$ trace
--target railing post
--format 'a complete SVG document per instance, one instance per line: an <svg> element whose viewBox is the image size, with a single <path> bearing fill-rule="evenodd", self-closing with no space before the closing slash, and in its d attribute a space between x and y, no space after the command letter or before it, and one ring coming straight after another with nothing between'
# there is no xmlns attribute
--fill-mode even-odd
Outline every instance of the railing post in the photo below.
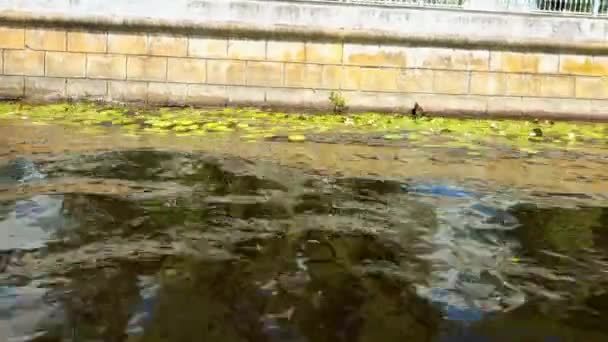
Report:
<svg viewBox="0 0 608 342"><path fill-rule="evenodd" d="M593 0L593 14L594 16L598 16L599 14L600 4L600 0Z"/></svg>

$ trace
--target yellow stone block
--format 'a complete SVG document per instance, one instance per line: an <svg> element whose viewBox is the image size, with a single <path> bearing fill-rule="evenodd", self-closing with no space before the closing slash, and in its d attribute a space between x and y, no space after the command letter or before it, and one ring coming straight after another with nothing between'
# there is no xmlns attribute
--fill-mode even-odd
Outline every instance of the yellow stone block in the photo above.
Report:
<svg viewBox="0 0 608 342"><path fill-rule="evenodd" d="M144 55L148 53L148 39L147 35L143 34L137 34L115 33L110 32L108 35L108 53L127 54L135 54Z"/></svg>
<svg viewBox="0 0 608 342"><path fill-rule="evenodd" d="M103 55L89 54L87 60L87 78L94 78L105 79L124 80L126 77L126 56L122 55Z"/></svg>
<svg viewBox="0 0 608 342"><path fill-rule="evenodd" d="M404 47L383 45L381 46L375 45L353 44L344 44L344 64L366 66L374 66L387 67L391 66L396 67L407 67L407 54Z"/></svg>
<svg viewBox="0 0 608 342"><path fill-rule="evenodd" d="M43 51L21 50L4 50L4 74L11 75L41 76L43 76L45 63L44 58L45 54Z"/></svg>
<svg viewBox="0 0 608 342"><path fill-rule="evenodd" d="M329 65L322 65L322 88L336 90L341 88L342 79L343 75L343 69L341 66Z"/></svg>
<svg viewBox="0 0 608 342"><path fill-rule="evenodd" d="M247 62L247 85L266 86L283 86L283 63L267 62Z"/></svg>
<svg viewBox="0 0 608 342"><path fill-rule="evenodd" d="M487 71L489 67L489 59L490 53L486 50L470 50L442 48L409 48L408 53L410 60L409 66L413 67L437 69L460 70Z"/></svg>
<svg viewBox="0 0 608 342"><path fill-rule="evenodd" d="M474 72L472 72L471 76L470 87L470 93L477 95L507 95L507 74L503 73Z"/></svg>
<svg viewBox="0 0 608 342"><path fill-rule="evenodd" d="M575 94L575 78L571 76L549 76L543 75L539 76L540 82L540 96L547 97L573 97Z"/></svg>
<svg viewBox="0 0 608 342"><path fill-rule="evenodd" d="M559 72L563 74L578 75L588 75L601 76L608 75L608 59L604 58L579 55L562 55L560 58L560 68Z"/></svg>
<svg viewBox="0 0 608 342"><path fill-rule="evenodd" d="M331 64L342 64L342 59L343 51L341 43L317 43L307 42L305 46L306 48L306 61L310 63Z"/></svg>
<svg viewBox="0 0 608 342"><path fill-rule="evenodd" d="M425 69L410 69L406 70L401 70L398 80L398 90L405 92L417 92L428 93L433 91L433 71Z"/></svg>
<svg viewBox="0 0 608 342"><path fill-rule="evenodd" d="M576 77L576 88L575 86L576 92L575 94L576 98L595 99L608 99L608 77L580 77Z"/></svg>
<svg viewBox="0 0 608 342"><path fill-rule="evenodd" d="M522 74L507 74L507 91L505 95L510 96L541 96L541 79L538 75Z"/></svg>
<svg viewBox="0 0 608 342"><path fill-rule="evenodd" d="M360 89L366 91L398 91L397 81L400 74L400 70L395 68L370 68L365 67L361 68Z"/></svg>
<svg viewBox="0 0 608 342"><path fill-rule="evenodd" d="M67 87L66 91L69 98L82 99L101 99L105 97L107 93L107 81L103 80L74 79L68 79L67 83Z"/></svg>
<svg viewBox="0 0 608 342"><path fill-rule="evenodd" d="M165 35L150 35L149 40L149 51L150 55L183 57L187 56L188 50L187 44L188 44L187 38L183 36Z"/></svg>
<svg viewBox="0 0 608 342"><path fill-rule="evenodd" d="M188 104L199 105L209 105L222 106L226 104L228 100L228 98L226 90L226 86L210 85L199 85L189 84L187 90L187 94L186 101Z"/></svg>
<svg viewBox="0 0 608 342"><path fill-rule="evenodd" d="M228 42L228 57L232 59L251 60L264 60L266 57L266 40L236 40L230 39Z"/></svg>
<svg viewBox="0 0 608 342"><path fill-rule="evenodd" d="M464 71L441 71L435 70L433 76L433 90L435 93L446 94L464 94L468 93L469 79L469 73Z"/></svg>
<svg viewBox="0 0 608 342"><path fill-rule="evenodd" d="M295 62L305 62L305 42L294 42L272 41L268 41L267 50L267 60L272 61Z"/></svg>
<svg viewBox="0 0 608 342"><path fill-rule="evenodd" d="M311 64L293 64L289 63L285 65L285 85L290 87L313 88L320 88L322 83L322 71L323 67L321 65Z"/></svg>
<svg viewBox="0 0 608 342"><path fill-rule="evenodd" d="M96 33L84 32L68 32L68 51L75 52L84 52L105 53L107 45L107 33L103 32Z"/></svg>
<svg viewBox="0 0 608 342"><path fill-rule="evenodd" d="M145 102L147 98L147 89L148 87L146 82L122 81L110 81L108 87L108 95L109 99L113 101L130 102Z"/></svg>
<svg viewBox="0 0 608 342"><path fill-rule="evenodd" d="M53 77L85 77L86 71L86 55L82 53L60 52L47 52L46 57L46 75Z"/></svg>
<svg viewBox="0 0 608 342"><path fill-rule="evenodd" d="M168 63L168 80L172 82L197 83L204 83L206 79L206 61L201 59L181 58L169 58Z"/></svg>
<svg viewBox="0 0 608 342"><path fill-rule="evenodd" d="M361 86L361 80L362 76L361 67L349 66L345 66L342 71L343 77L341 84L341 89L352 90L359 90Z"/></svg>
<svg viewBox="0 0 608 342"><path fill-rule="evenodd" d="M25 29L16 27L0 27L0 48L9 49L23 49L25 46Z"/></svg>
<svg viewBox="0 0 608 342"><path fill-rule="evenodd" d="M167 58L160 57L136 56L129 56L127 59L127 79L131 80L150 81L165 81L167 73Z"/></svg>
<svg viewBox="0 0 608 342"><path fill-rule="evenodd" d="M245 80L246 74L246 62L242 61L212 60L207 60L207 83L213 84L232 85L243 85L247 82Z"/></svg>
<svg viewBox="0 0 608 342"><path fill-rule="evenodd" d="M217 58L226 58L228 53L228 43L227 39L221 39L209 38L197 37L195 38L189 38L188 56L196 57Z"/></svg>
<svg viewBox="0 0 608 342"><path fill-rule="evenodd" d="M25 34L25 44L28 49L54 51L65 51L67 46L66 39L67 34L66 31L50 29L43 28L45 29L26 29Z"/></svg>
<svg viewBox="0 0 608 342"><path fill-rule="evenodd" d="M506 52L500 51L493 51L491 54L491 61L490 70L495 71L518 73L557 73L559 64L559 55L532 53Z"/></svg>

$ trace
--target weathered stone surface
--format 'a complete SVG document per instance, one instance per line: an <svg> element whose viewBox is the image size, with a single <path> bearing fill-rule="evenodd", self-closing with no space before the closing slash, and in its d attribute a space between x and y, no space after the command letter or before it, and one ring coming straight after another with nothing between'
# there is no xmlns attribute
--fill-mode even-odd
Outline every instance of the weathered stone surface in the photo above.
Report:
<svg viewBox="0 0 608 342"><path fill-rule="evenodd" d="M507 95L507 74L503 73L485 72L474 72L471 74L470 89L470 93L478 95Z"/></svg>
<svg viewBox="0 0 608 342"><path fill-rule="evenodd" d="M123 80L126 78L126 56L122 55L100 55L92 54L87 56L87 78L93 78Z"/></svg>
<svg viewBox="0 0 608 342"><path fill-rule="evenodd" d="M247 85L264 86L271 86L278 87L283 85L283 63L269 62L247 62Z"/></svg>
<svg viewBox="0 0 608 342"><path fill-rule="evenodd" d="M317 43L307 42L305 47L306 49L306 61L310 63L331 64L342 64L342 59L343 51L341 43Z"/></svg>
<svg viewBox="0 0 608 342"><path fill-rule="evenodd" d="M109 100L123 102L145 102L147 98L147 82L121 81L110 81L108 88L108 96Z"/></svg>
<svg viewBox="0 0 608 342"><path fill-rule="evenodd" d="M68 51L75 52L105 53L107 49L107 32L90 32L82 31L80 32L67 32L68 36L67 47Z"/></svg>
<svg viewBox="0 0 608 342"><path fill-rule="evenodd" d="M602 57L596 57L580 55L561 55L560 57L559 72L563 74L576 75L590 75L599 76L608 75L608 58Z"/></svg>
<svg viewBox="0 0 608 342"><path fill-rule="evenodd" d="M209 38L199 37L189 37L188 52L188 56L194 57L217 58L226 58L228 54L228 40L226 39Z"/></svg>
<svg viewBox="0 0 608 342"><path fill-rule="evenodd" d="M181 58L168 58L168 81L172 82L195 83L204 83L206 80L206 61L201 59Z"/></svg>
<svg viewBox="0 0 608 342"><path fill-rule="evenodd" d="M46 29L48 28L40 29L31 29L27 28L25 32L25 44L27 48L36 50L59 51L65 51L67 47L67 34L65 30Z"/></svg>
<svg viewBox="0 0 608 342"><path fill-rule="evenodd" d="M144 55L148 53L148 38L146 34L134 34L120 33L110 32L108 35L108 45L107 49L109 53L124 54L129 54Z"/></svg>
<svg viewBox="0 0 608 342"><path fill-rule="evenodd" d="M38 99L48 101L63 99L66 95L66 79L62 78L38 77L26 77L25 82L25 95L27 98Z"/></svg>
<svg viewBox="0 0 608 342"><path fill-rule="evenodd" d="M588 77L580 76L576 78L575 82L576 84L575 88L576 90L575 97L583 99L608 99L608 77Z"/></svg>
<svg viewBox="0 0 608 342"><path fill-rule="evenodd" d="M246 82L246 62L242 61L211 60L210 60L207 60L207 83L213 84L230 85L244 85Z"/></svg>
<svg viewBox="0 0 608 342"><path fill-rule="evenodd" d="M187 97L187 84L165 83L150 82L148 86L148 92L147 99L148 103L152 104L163 105L174 105L183 104Z"/></svg>
<svg viewBox="0 0 608 342"><path fill-rule="evenodd" d="M156 34L149 35L148 45L149 43L149 54L159 56L168 56L183 57L187 56L188 52L188 45L187 37L183 36L166 35Z"/></svg>
<svg viewBox="0 0 608 342"><path fill-rule="evenodd" d="M405 47L383 45L351 44L344 44L344 64L366 66L391 67L407 67L407 52Z"/></svg>
<svg viewBox="0 0 608 342"><path fill-rule="evenodd" d="M22 27L14 27L0 26L0 48L7 49L23 49L25 46L25 29Z"/></svg>
<svg viewBox="0 0 608 342"><path fill-rule="evenodd" d="M237 105L261 105L265 104L265 97L266 95L265 88L257 87L227 86L226 91L228 100L228 104Z"/></svg>
<svg viewBox="0 0 608 342"><path fill-rule="evenodd" d="M437 69L456 70L479 71L487 71L489 68L490 53L486 50L471 50L461 49L439 48L429 48L424 47L420 48L411 48L407 50L409 60L408 67Z"/></svg>
<svg viewBox="0 0 608 342"><path fill-rule="evenodd" d="M167 74L167 58L161 57L135 56L129 56L127 60L127 79L131 80L148 81L165 81Z"/></svg>
<svg viewBox="0 0 608 342"><path fill-rule="evenodd" d="M285 65L285 85L289 87L312 88L320 88L322 85L322 71L323 67L321 65L311 64L293 64L289 63Z"/></svg>
<svg viewBox="0 0 608 342"><path fill-rule="evenodd" d="M342 80L343 76L343 70L342 66L328 65L322 65L322 87L326 89L331 89L336 90L341 89Z"/></svg>
<svg viewBox="0 0 608 342"><path fill-rule="evenodd" d="M53 77L85 77L86 69L86 55L82 53L60 52L46 52L46 75Z"/></svg>
<svg viewBox="0 0 608 342"><path fill-rule="evenodd" d="M398 89L403 92L424 93L432 92L433 88L433 71L426 69L408 69L406 70L401 70L397 80L398 84Z"/></svg>
<svg viewBox="0 0 608 342"><path fill-rule="evenodd" d="M393 68L376 68L362 67L360 70L361 74L360 79L360 89L366 91L385 91L392 92L398 90L397 82L400 74L400 70Z"/></svg>
<svg viewBox="0 0 608 342"><path fill-rule="evenodd" d="M464 71L443 71L435 70L433 74L433 92L440 94L468 94L469 78L469 73Z"/></svg>
<svg viewBox="0 0 608 342"><path fill-rule="evenodd" d="M25 50L6 50L4 53L4 73L8 75L44 76L44 72L45 60L44 62L45 52L41 51Z"/></svg>
<svg viewBox="0 0 608 342"><path fill-rule="evenodd" d="M0 76L0 98L13 98L22 97L24 94L24 85L25 81L23 76Z"/></svg>
<svg viewBox="0 0 608 342"><path fill-rule="evenodd" d="M549 97L557 97L570 98L575 96L575 78L571 76L553 76L543 75L539 76L540 82L540 96Z"/></svg>
<svg viewBox="0 0 608 342"><path fill-rule="evenodd" d="M228 42L228 56L230 59L251 60L264 60L266 57L266 40L246 40L230 39Z"/></svg>
<svg viewBox="0 0 608 342"><path fill-rule="evenodd" d="M514 73L557 73L559 65L559 55L555 54L524 53L516 52L492 51L490 61L491 59L490 71L496 71Z"/></svg>
<svg viewBox="0 0 608 342"><path fill-rule="evenodd" d="M267 56L266 57L268 61L293 62L305 62L305 42L295 42L273 41L268 41L267 46L266 52Z"/></svg>
<svg viewBox="0 0 608 342"><path fill-rule="evenodd" d="M91 99L95 100L100 99L104 99L107 94L107 81L103 80L74 79L73 79L67 79L67 85L66 92L68 97L76 99Z"/></svg>
<svg viewBox="0 0 608 342"><path fill-rule="evenodd" d="M198 105L214 105L221 106L225 105L228 101L226 86L208 85L196 85L192 84L188 85L186 97L186 101L191 104Z"/></svg>

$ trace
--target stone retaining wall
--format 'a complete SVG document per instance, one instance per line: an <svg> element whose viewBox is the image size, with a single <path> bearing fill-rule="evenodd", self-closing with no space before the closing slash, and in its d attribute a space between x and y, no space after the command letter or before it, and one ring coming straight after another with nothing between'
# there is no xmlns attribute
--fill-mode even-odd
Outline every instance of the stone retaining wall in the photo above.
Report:
<svg viewBox="0 0 608 342"><path fill-rule="evenodd" d="M448 46L375 38L357 40L337 35L306 36L287 27L282 34L259 32L247 39L231 31L230 25L223 29L154 29L153 25L83 25L62 20L29 20L21 15L18 20L5 15L5 20L0 19L0 96L7 98L20 97L36 100L79 99L146 103L162 105L267 105L326 109L331 106L328 99L331 91L341 92L352 110L408 111L417 101L428 111L443 113L510 115L539 114L586 119L608 119L608 58L601 49L597 52L555 48L529 49L472 45Z"/></svg>

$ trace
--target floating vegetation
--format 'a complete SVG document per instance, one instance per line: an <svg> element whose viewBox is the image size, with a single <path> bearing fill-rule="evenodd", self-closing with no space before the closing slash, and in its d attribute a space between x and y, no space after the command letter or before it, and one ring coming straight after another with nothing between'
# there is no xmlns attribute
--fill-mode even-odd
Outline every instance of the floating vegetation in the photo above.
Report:
<svg viewBox="0 0 608 342"><path fill-rule="evenodd" d="M324 135L343 136L358 134L378 136L388 144L415 146L444 146L465 148L476 153L485 147L503 147L534 154L547 149L573 149L591 145L602 148L608 147L608 124L541 121L507 120L481 120L423 117L416 117L394 114L364 113L345 115L332 113L324 114L291 114L247 108L198 109L192 108L158 108L146 109L85 103L68 104L64 103L34 106L21 103L1 102L0 107L0 118L29 120L37 124L49 123L93 127L118 127L128 134L172 134L182 136L200 136L208 134L234 134L251 141L269 139L278 136L286 137L288 142L317 141L329 142L327 138L319 139Z"/></svg>

